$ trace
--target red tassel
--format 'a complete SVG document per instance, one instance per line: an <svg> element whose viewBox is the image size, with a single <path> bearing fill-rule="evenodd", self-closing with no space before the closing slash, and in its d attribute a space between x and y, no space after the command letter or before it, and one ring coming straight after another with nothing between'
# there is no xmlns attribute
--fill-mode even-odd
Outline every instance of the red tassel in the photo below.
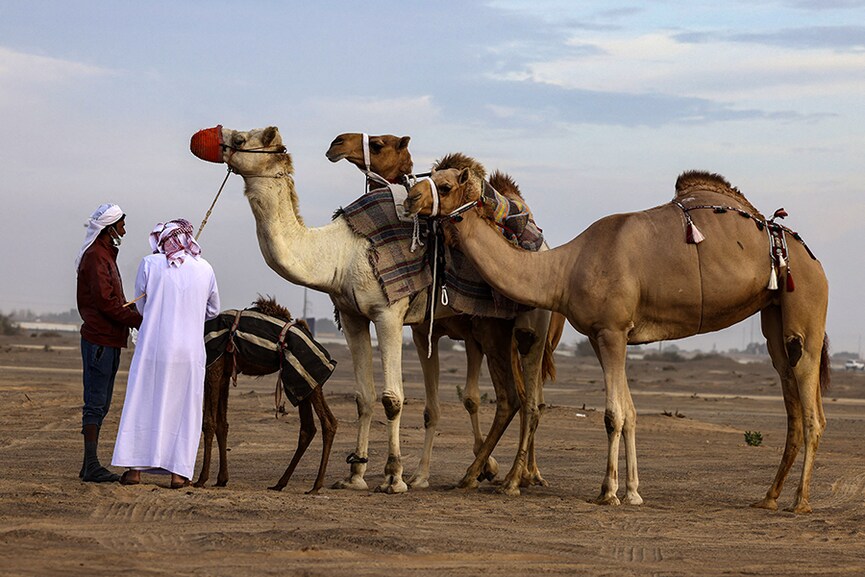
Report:
<svg viewBox="0 0 865 577"><path fill-rule="evenodd" d="M788 267L786 277L786 288L787 292L793 292L795 289L795 284L793 280L792 274Z"/></svg>
<svg viewBox="0 0 865 577"><path fill-rule="evenodd" d="M705 237L693 223L689 222L686 229L686 239L687 243L692 244L697 244L703 241Z"/></svg>

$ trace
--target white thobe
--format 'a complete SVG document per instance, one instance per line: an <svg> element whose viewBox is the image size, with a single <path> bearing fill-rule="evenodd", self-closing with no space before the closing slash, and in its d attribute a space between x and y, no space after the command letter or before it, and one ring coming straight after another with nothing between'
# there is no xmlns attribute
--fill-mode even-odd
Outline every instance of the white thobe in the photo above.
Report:
<svg viewBox="0 0 865 577"><path fill-rule="evenodd" d="M187 256L180 266L170 265L164 253L146 256L140 263L135 284L135 295L146 294L136 304L143 317L130 368L126 393L112 462L114 466L132 468L157 468L166 470L189 479L193 476L203 417L203 398L206 356L204 341L204 322L218 314L220 305L215 275L209 263L204 258Z"/></svg>

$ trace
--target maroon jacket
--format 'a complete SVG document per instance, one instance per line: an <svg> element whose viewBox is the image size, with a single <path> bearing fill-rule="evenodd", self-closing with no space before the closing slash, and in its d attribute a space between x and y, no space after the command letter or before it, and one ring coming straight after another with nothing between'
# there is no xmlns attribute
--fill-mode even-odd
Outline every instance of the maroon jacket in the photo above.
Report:
<svg viewBox="0 0 865 577"><path fill-rule="evenodd" d="M134 305L122 307L126 301L118 268L116 262L118 249L111 244L110 236L102 233L85 252L79 265L77 283L77 300L78 310L83 322L80 333L82 337L93 344L121 348L126 347L129 327L139 328L143 319Z"/></svg>

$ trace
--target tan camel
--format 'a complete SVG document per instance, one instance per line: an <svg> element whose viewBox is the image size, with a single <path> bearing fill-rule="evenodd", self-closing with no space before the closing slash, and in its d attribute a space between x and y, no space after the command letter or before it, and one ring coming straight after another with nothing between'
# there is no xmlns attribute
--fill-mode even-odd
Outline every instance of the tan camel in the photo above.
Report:
<svg viewBox="0 0 865 577"><path fill-rule="evenodd" d="M785 479L804 441L804 465L792 512L810 512L809 490L815 455L826 422L820 393L829 383L828 344L824 331L829 289L822 267L803 243L786 233L788 253L781 262L770 255L769 223L722 176L691 171L678 177L674 201L645 211L604 217L565 245L543 253L528 253L512 248L488 222L477 203L483 182L469 171L448 170L433 174L443 212L471 205L454 223L464 250L488 282L500 292L517 301L562 312L577 330L588 336L604 371L606 394L605 423L609 441L606 473L597 502L617 505L619 443L624 431L627 472L625 503L640 504L635 439L636 413L626 380L626 345L681 338L722 329L760 312L762 328L774 367L780 376L788 420L785 447L778 471L764 498L753 506L774 510ZM430 213L432 190L426 181L414 186L405 204L412 213ZM780 270L781 289L770 290L776 270Z"/></svg>
<svg viewBox="0 0 865 577"><path fill-rule="evenodd" d="M463 403L470 416L474 439L473 451L477 457L485 440L480 430L478 415L480 400L479 380L481 363L484 354L481 343L472 335L476 332L483 333L503 328L510 332L516 330L519 339L525 342L520 372L529 375L537 375L536 363L541 362L541 383L548 378L554 378L555 369L552 354L559 342L565 322L562 315L556 314L549 317L549 331L543 325L549 315L532 311L522 315L514 324L497 322L465 314L437 317L434 323L432 353L427 355L429 323L411 325L413 338L424 375L426 404L424 412L425 438L424 449L418 470L409 482L410 487L428 487L429 467L433 442L440 415L438 396L439 364L438 357L438 341L443 336L465 341L467 360L466 386ZM334 138L325 156L332 162L346 160L365 173L372 171L392 183L397 183L412 172L413 161L408 148L410 137L389 135L365 135L361 133L344 133ZM546 484L537 467L533 439L529 444L527 460L520 479L513 475L506 479L499 491L511 494L519 494L519 485ZM518 386L518 391L496 392L503 403L500 414L512 416L516 408L510 400L522 390ZM492 457L488 457L488 463L477 476L491 480L498 465ZM519 189L513 181L503 182L499 185L503 194L519 197ZM474 470L471 466L461 485L473 485ZM514 384L509 381L494 383L497 391ZM493 433L499 438L503 430L496 428ZM442 315L453 314L440 306ZM371 182L369 187L379 187L381 183ZM505 371L507 367L501 367L493 376ZM546 345L540 337L546 334ZM496 358L490 358L488 362L497 362Z"/></svg>
<svg viewBox="0 0 865 577"><path fill-rule="evenodd" d="M241 349L235 349L233 359L231 353L223 354L207 367L205 376L203 432L203 463L195 487L204 487L209 477L212 454L212 444L214 433L216 434L219 454L219 466L216 486L226 486L228 481L227 454L227 435L228 431L227 408L229 393L229 384L234 373L252 376L273 375L282 369L278 354L274 354L271 362L263 364L242 354ZM277 483L268 489L281 491L287 484L300 460L317 433L312 411L318 416L322 430L322 453L317 475L312 488L306 494L317 494L323 484L325 473L338 424L325 399L322 387L318 387L305 399L298 404L300 427L297 447L288 467ZM287 322L292 320L291 314L273 299L259 297L249 310L255 311ZM305 325L305 320L297 321Z"/></svg>
<svg viewBox="0 0 865 577"><path fill-rule="evenodd" d="M399 427L404 398L401 374L402 325L422 322L424 310L412 307L408 297L389 304L367 258L368 240L354 233L341 215L323 227L306 228L299 213L297 195L294 188L292 163L276 126L244 132L219 127L198 132L192 139L191 148L196 155L206 160L225 163L244 178L246 195L255 218L260 250L270 268L289 281L327 293L339 311L345 336L351 353L358 393L357 401L359 425L356 451L347 458L352 467L348 478L338 483L337 488L367 489L364 477L367 463L369 433L375 396L369 323L374 323L381 353L384 383L381 399L387 417L388 453L384 481L376 490L392 493L405 492L408 488L402 477L403 470L399 441ZM514 377L509 365L512 339L509 332L499 330L474 336L483 343L484 350L505 357L507 361L489 362L491 373L506 365L509 369L493 379L503 382ZM490 434L473 464L479 476L492 451Z"/></svg>

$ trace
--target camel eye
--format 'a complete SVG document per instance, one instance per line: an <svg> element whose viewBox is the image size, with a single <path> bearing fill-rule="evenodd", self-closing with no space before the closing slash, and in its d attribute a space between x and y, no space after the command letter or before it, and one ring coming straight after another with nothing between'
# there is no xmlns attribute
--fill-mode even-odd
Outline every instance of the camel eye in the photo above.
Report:
<svg viewBox="0 0 865 577"><path fill-rule="evenodd" d="M443 184L437 187L441 196L445 196L451 192L451 186L448 184Z"/></svg>
<svg viewBox="0 0 865 577"><path fill-rule="evenodd" d="M377 154L381 152L384 147L383 143L379 141L370 141L370 151L373 153Z"/></svg>
<svg viewBox="0 0 865 577"><path fill-rule="evenodd" d="M233 136L232 141L232 145L236 147L240 147L241 146L245 143L245 138L242 136L237 134Z"/></svg>

